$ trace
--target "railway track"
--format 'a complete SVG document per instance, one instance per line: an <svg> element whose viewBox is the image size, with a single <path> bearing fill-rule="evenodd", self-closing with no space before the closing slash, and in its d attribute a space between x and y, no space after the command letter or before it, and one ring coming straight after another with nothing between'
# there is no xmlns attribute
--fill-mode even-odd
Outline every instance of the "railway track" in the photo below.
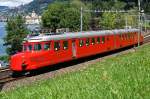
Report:
<svg viewBox="0 0 150 99"><path fill-rule="evenodd" d="M11 76L7 76L7 77L0 78L0 85L10 82L15 81L21 79L26 78L26 76L23 76L15 78Z"/></svg>
<svg viewBox="0 0 150 99"><path fill-rule="evenodd" d="M7 68L1 68L0 70L0 74L2 72L9 71L11 69Z"/></svg>
<svg viewBox="0 0 150 99"><path fill-rule="evenodd" d="M144 43L146 43L150 42L150 32L149 34L144 36Z"/></svg>
<svg viewBox="0 0 150 99"><path fill-rule="evenodd" d="M6 77L0 78L0 84L6 83L12 81L17 79L10 76L8 76Z"/></svg>
<svg viewBox="0 0 150 99"><path fill-rule="evenodd" d="M28 77L27 76L23 76L15 78L14 78L11 76L12 74L11 70L8 68L2 68L4 69L0 69L0 84L2 84L14 81L21 79ZM150 33L146 35L144 37L144 44L150 42Z"/></svg>

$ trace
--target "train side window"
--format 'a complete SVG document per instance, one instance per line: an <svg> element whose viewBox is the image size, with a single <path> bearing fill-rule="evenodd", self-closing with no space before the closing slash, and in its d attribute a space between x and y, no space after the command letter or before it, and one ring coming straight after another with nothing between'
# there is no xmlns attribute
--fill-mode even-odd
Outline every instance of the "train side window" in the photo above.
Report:
<svg viewBox="0 0 150 99"><path fill-rule="evenodd" d="M28 45L28 49L27 47L28 51L30 51L32 50L32 45Z"/></svg>
<svg viewBox="0 0 150 99"><path fill-rule="evenodd" d="M107 41L109 41L109 37L107 37Z"/></svg>
<svg viewBox="0 0 150 99"><path fill-rule="evenodd" d="M128 37L130 40L130 34L129 32Z"/></svg>
<svg viewBox="0 0 150 99"><path fill-rule="evenodd" d="M121 33L119 36L120 40L121 38Z"/></svg>
<svg viewBox="0 0 150 99"><path fill-rule="evenodd" d="M37 51L41 50L42 49L41 44L34 44L34 50Z"/></svg>
<svg viewBox="0 0 150 99"><path fill-rule="evenodd" d="M56 51L60 50L60 42L54 42L54 50Z"/></svg>
<svg viewBox="0 0 150 99"><path fill-rule="evenodd" d="M84 44L84 41L83 40L79 40L79 45L81 48Z"/></svg>
<svg viewBox="0 0 150 99"><path fill-rule="evenodd" d="M134 33L132 33L132 39L134 39Z"/></svg>
<svg viewBox="0 0 150 99"><path fill-rule="evenodd" d="M105 43L105 37L102 37L102 44Z"/></svg>
<svg viewBox="0 0 150 99"><path fill-rule="evenodd" d="M95 44L95 38L92 38L92 45Z"/></svg>
<svg viewBox="0 0 150 99"><path fill-rule="evenodd" d="M86 41L86 46L89 46L90 42L89 38L87 38Z"/></svg>
<svg viewBox="0 0 150 99"><path fill-rule="evenodd" d="M126 34L124 34L124 40L126 40Z"/></svg>
<svg viewBox="0 0 150 99"><path fill-rule="evenodd" d="M124 35L120 34L121 36L121 40L123 40L123 36Z"/></svg>
<svg viewBox="0 0 150 99"><path fill-rule="evenodd" d="M97 42L99 45L100 41L100 37L97 37Z"/></svg>
<svg viewBox="0 0 150 99"><path fill-rule="evenodd" d="M50 50L50 43L45 43L44 46L44 50Z"/></svg>
<svg viewBox="0 0 150 99"><path fill-rule="evenodd" d="M128 34L126 34L126 40L128 40Z"/></svg>
<svg viewBox="0 0 150 99"><path fill-rule="evenodd" d="M124 40L126 40L126 34L124 34Z"/></svg>
<svg viewBox="0 0 150 99"><path fill-rule="evenodd" d="M128 35L126 34L125 33L126 41L128 39Z"/></svg>
<svg viewBox="0 0 150 99"><path fill-rule="evenodd" d="M131 35L131 39L133 39L133 34L131 33L130 37Z"/></svg>
<svg viewBox="0 0 150 99"><path fill-rule="evenodd" d="M68 41L63 41L63 49L66 50L68 49Z"/></svg>

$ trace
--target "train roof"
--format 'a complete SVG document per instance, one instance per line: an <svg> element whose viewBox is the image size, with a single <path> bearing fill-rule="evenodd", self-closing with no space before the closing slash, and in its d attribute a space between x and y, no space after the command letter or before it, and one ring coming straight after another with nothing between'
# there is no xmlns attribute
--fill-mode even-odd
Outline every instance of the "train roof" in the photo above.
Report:
<svg viewBox="0 0 150 99"><path fill-rule="evenodd" d="M57 40L67 39L76 38L90 37L97 36L102 36L116 34L121 34L131 32L139 32L139 29L118 29L116 30L108 30L94 31L79 32L70 32L64 33L57 35L58 34L54 35L41 35L30 37L25 38L25 41L32 42L40 42L44 41Z"/></svg>

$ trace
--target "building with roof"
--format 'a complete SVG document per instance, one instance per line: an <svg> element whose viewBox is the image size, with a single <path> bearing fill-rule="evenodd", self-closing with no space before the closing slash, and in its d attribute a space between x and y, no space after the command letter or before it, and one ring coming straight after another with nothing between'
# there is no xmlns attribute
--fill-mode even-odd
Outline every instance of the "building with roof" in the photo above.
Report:
<svg viewBox="0 0 150 99"><path fill-rule="evenodd" d="M41 16L37 15L34 10L30 15L25 16L25 22L26 20L25 24L40 24L41 22Z"/></svg>

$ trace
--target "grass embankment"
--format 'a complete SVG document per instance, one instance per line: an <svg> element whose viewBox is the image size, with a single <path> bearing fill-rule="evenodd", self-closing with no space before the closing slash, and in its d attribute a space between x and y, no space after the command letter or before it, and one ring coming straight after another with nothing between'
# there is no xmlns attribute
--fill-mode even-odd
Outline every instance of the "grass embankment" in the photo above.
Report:
<svg viewBox="0 0 150 99"><path fill-rule="evenodd" d="M2 93L0 95L2 99L24 99L28 98L33 99L112 99L110 98L119 99L149 99L150 97L150 45L148 45L138 49L137 52L124 55L120 55L116 57L110 58L92 65L86 69L72 73L65 74L61 76L51 79L40 82L39 83L28 86L22 87L10 92Z"/></svg>

